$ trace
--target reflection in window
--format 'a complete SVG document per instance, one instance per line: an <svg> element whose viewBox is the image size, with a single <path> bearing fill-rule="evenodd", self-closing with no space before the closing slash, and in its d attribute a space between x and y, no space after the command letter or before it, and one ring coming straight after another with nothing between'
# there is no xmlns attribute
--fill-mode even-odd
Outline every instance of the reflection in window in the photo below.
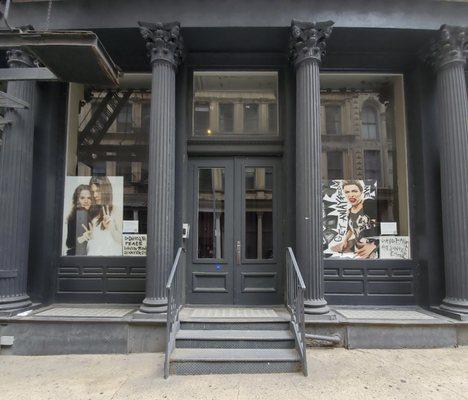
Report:
<svg viewBox="0 0 468 400"><path fill-rule="evenodd" d="M378 140L378 129L377 112L373 107L369 106L364 106L362 110L362 133L363 139L368 140Z"/></svg>
<svg viewBox="0 0 468 400"><path fill-rule="evenodd" d="M234 103L219 103L219 128L220 132L225 133L232 133L234 128Z"/></svg>
<svg viewBox="0 0 468 400"><path fill-rule="evenodd" d="M395 175L394 166L394 160L395 152L393 151L388 151L388 167L387 167L389 179L388 182L388 186L391 188L393 188L394 184L393 180Z"/></svg>
<svg viewBox="0 0 468 400"><path fill-rule="evenodd" d="M256 71L247 72L241 71L222 72L218 71L210 71L200 72L196 71L194 76L193 123L193 134L197 136L205 136L229 134L230 135L249 134L278 135L278 124L277 73Z"/></svg>
<svg viewBox="0 0 468 400"><path fill-rule="evenodd" d="M276 133L277 131L277 104L275 103L269 103L268 106L268 132L272 134Z"/></svg>
<svg viewBox="0 0 468 400"><path fill-rule="evenodd" d="M244 177L245 181L245 238L246 242L245 251L245 255L246 259L273 259L273 172L272 168L246 168Z"/></svg>
<svg viewBox="0 0 468 400"><path fill-rule="evenodd" d="M337 105L331 105L329 106L325 106L326 128L326 135L337 135L341 134L341 107Z"/></svg>
<svg viewBox="0 0 468 400"><path fill-rule="evenodd" d="M141 105L141 131L139 132L149 132L150 126L151 105L150 102L146 102Z"/></svg>
<svg viewBox="0 0 468 400"><path fill-rule="evenodd" d="M62 254L87 255L145 255L144 246L137 253L127 254L122 235L130 233L145 236L147 227L148 147L150 104L150 92L146 90L92 90L90 98L85 100L82 89L73 96L82 101L79 114L69 115L69 131L67 143L67 171L65 189L66 197L77 185L88 186L92 196L92 203L87 217L94 226L94 235L82 246L70 247L71 225L67 224L63 239ZM104 205L110 213L115 227L112 231L102 225L102 210ZM64 216L68 218L68 222L74 222L69 210L73 202L67 197L64 201ZM77 240L83 235L82 224L76 224L75 236ZM79 123L71 123L75 117ZM105 189L110 192L104 195Z"/></svg>
<svg viewBox="0 0 468 400"><path fill-rule="evenodd" d="M198 171L198 258L222 259L224 255L224 239L225 181L224 168L203 168Z"/></svg>
<svg viewBox="0 0 468 400"><path fill-rule="evenodd" d="M205 101L198 101L194 103L194 133L197 135L211 135L210 126L210 103Z"/></svg>
<svg viewBox="0 0 468 400"><path fill-rule="evenodd" d="M244 131L247 132L257 132L259 128L259 105L254 103L249 103L244 105Z"/></svg>
<svg viewBox="0 0 468 400"><path fill-rule="evenodd" d="M381 224L385 222L397 223L397 236L401 236L401 241L409 240L409 223L406 149L403 78L399 75L371 74L346 74L324 73L321 76L321 103L326 106L321 107L323 125L322 136L322 177L324 181L324 257L350 257L333 250L345 237L348 225L347 215L351 204L342 191L344 180L357 180L365 188L366 212L370 212L372 203L372 214L377 216L375 226L378 232L369 232L369 236L379 236ZM379 247L378 254L374 252L373 257L385 258L385 249ZM339 104L341 120L339 124L337 114L332 107ZM357 247L349 246L349 250L353 256ZM339 136L331 132L335 132L339 125L341 129Z"/></svg>
<svg viewBox="0 0 468 400"><path fill-rule="evenodd" d="M122 108L119 113L117 117L116 131L120 133L133 133L132 126L133 128L133 123L132 112L133 108L131 103L126 103Z"/></svg>
<svg viewBox="0 0 468 400"><path fill-rule="evenodd" d="M365 150L364 153L365 178L366 179L376 180L380 184L380 167L381 163L380 156L380 152L377 150Z"/></svg>
<svg viewBox="0 0 468 400"><path fill-rule="evenodd" d="M328 151L327 154L327 173L328 179L342 179L343 175L343 155L341 151Z"/></svg>

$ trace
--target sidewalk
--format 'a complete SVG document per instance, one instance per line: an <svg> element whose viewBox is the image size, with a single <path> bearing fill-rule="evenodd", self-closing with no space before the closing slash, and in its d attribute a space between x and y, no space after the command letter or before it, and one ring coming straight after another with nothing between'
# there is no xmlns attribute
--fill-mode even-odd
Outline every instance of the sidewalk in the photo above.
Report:
<svg viewBox="0 0 468 400"><path fill-rule="evenodd" d="M305 378L300 374L238 375L180 376L172 376L167 380L163 379L163 354L42 356L38 357L0 356L0 399L5 400L43 400L50 399L71 400L166 399L170 400L203 399L229 400L234 399L266 399L270 400L305 399L315 400L354 399L468 399L468 346L454 349L415 350L374 350L308 349L309 377Z"/></svg>

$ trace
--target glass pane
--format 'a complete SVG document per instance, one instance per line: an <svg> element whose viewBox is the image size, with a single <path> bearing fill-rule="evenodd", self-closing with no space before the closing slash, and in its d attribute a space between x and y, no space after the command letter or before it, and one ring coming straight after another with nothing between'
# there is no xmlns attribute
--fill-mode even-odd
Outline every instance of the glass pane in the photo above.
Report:
<svg viewBox="0 0 468 400"><path fill-rule="evenodd" d="M365 179L371 179L380 182L380 163L381 165L380 156L380 152L377 150L364 150Z"/></svg>
<svg viewBox="0 0 468 400"><path fill-rule="evenodd" d="M341 151L329 151L327 154L327 171L328 179L341 179L343 175L343 159Z"/></svg>
<svg viewBox="0 0 468 400"><path fill-rule="evenodd" d="M321 80L322 123L323 121L322 138L323 210L323 241L324 257L368 259L410 258L410 242L407 181L406 138L404 111L404 93L402 76L378 74L344 74L322 73ZM330 134L338 124L338 117L333 117L333 107L341 108L340 135Z"/></svg>
<svg viewBox="0 0 468 400"><path fill-rule="evenodd" d="M194 103L194 133L197 135L210 135L209 123L210 115L210 106L209 102L198 101Z"/></svg>
<svg viewBox="0 0 468 400"><path fill-rule="evenodd" d="M224 168L204 168L199 170L198 179L198 258L222 259L224 256L224 222L225 200L225 173Z"/></svg>
<svg viewBox="0 0 468 400"><path fill-rule="evenodd" d="M258 131L259 127L259 105L256 103L249 103L244 105L244 132L254 132Z"/></svg>
<svg viewBox="0 0 468 400"><path fill-rule="evenodd" d="M331 135L336 135L341 134L341 107L335 105L331 106L325 106L326 128L326 134Z"/></svg>
<svg viewBox="0 0 468 400"><path fill-rule="evenodd" d="M267 71L208 71L202 72L197 70L194 74L193 125L193 134L197 136L205 136L229 134L249 134L278 135L278 130L277 118L278 118L277 72Z"/></svg>
<svg viewBox="0 0 468 400"><path fill-rule="evenodd" d="M273 173L272 168L245 168L245 173L244 177L245 181L245 255L246 259L273 259Z"/></svg>
<svg viewBox="0 0 468 400"><path fill-rule="evenodd" d="M364 139L369 140L377 140L378 136L378 124L376 112L373 108L369 106L365 106L362 111L362 135Z"/></svg>
<svg viewBox="0 0 468 400"><path fill-rule="evenodd" d="M67 162L64 195L64 215L63 220L62 255L93 256L146 256L147 210L148 170L148 145L150 106L151 93L147 90L115 91L91 90L89 97L75 89L69 95L76 101L80 101L80 109L68 115Z"/></svg>
<svg viewBox="0 0 468 400"><path fill-rule="evenodd" d="M269 104L268 105L268 131L273 134L277 132L277 104L275 103L271 103Z"/></svg>
<svg viewBox="0 0 468 400"><path fill-rule="evenodd" d="M219 103L219 125L221 133L232 133L234 126L234 103Z"/></svg>

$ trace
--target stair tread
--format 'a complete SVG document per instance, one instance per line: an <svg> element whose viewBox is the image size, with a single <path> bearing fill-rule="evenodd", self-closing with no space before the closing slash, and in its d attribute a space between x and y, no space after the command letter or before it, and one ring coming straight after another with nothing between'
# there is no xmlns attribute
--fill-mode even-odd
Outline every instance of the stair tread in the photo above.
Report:
<svg viewBox="0 0 468 400"><path fill-rule="evenodd" d="M204 340L261 340L267 341L276 340L293 340L294 338L293 334L288 330L194 330L182 329L177 332L176 339L190 339L195 340L199 339Z"/></svg>
<svg viewBox="0 0 468 400"><path fill-rule="evenodd" d="M195 348L176 348L172 353L170 358L172 362L179 362L202 361L210 362L223 361L242 362L242 361L265 362L294 362L301 361L298 352L294 349L215 349L211 348L205 349Z"/></svg>
<svg viewBox="0 0 468 400"><path fill-rule="evenodd" d="M267 317L245 318L238 317L226 318L221 318L199 317L179 317L180 322L188 322L211 323L287 323L291 320L286 318L280 317Z"/></svg>

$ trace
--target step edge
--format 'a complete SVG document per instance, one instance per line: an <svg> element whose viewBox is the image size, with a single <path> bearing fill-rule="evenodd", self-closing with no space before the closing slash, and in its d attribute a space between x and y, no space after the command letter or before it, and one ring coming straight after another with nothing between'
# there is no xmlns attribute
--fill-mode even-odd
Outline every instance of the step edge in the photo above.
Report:
<svg viewBox="0 0 468 400"><path fill-rule="evenodd" d="M269 331L254 331L260 333L254 334L248 331L243 335L237 335L231 334L229 330L222 331L216 330L199 330L179 330L176 335L176 340L242 340L265 341L275 341L279 340L284 341L294 340L294 336L291 332L286 330L274 331L275 332L281 332L281 335L264 335L265 332L271 332ZM199 333L192 333L194 332L201 332Z"/></svg>
<svg viewBox="0 0 468 400"><path fill-rule="evenodd" d="M201 318L193 317L183 317L178 320L181 322L193 322L216 323L288 323L292 321L290 319L280 318L220 318L213 318L199 317Z"/></svg>

